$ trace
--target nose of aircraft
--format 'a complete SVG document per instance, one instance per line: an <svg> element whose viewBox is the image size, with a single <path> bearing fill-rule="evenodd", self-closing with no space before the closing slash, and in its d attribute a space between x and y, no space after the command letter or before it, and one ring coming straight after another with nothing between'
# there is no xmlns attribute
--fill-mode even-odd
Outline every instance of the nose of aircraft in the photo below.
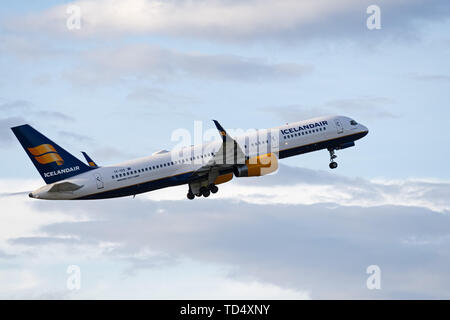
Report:
<svg viewBox="0 0 450 320"><path fill-rule="evenodd" d="M362 133L364 133L364 136L368 134L369 131L367 127L361 124L360 125Z"/></svg>

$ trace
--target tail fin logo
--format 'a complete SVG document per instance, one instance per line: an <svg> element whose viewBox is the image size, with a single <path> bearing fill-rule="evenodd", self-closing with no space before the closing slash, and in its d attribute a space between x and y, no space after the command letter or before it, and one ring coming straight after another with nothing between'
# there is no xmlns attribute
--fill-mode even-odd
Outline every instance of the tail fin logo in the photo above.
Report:
<svg viewBox="0 0 450 320"><path fill-rule="evenodd" d="M33 155L37 162L41 164L46 164L54 162L58 165L63 165L64 161L52 145L48 144L44 144L31 148L27 148L29 152Z"/></svg>

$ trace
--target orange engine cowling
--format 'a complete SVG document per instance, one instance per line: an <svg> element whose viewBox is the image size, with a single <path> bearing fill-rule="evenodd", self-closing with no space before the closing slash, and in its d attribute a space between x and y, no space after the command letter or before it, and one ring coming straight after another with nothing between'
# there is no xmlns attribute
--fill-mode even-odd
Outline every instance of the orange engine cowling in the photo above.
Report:
<svg viewBox="0 0 450 320"><path fill-rule="evenodd" d="M217 177L214 183L216 185L228 182L229 181L233 178L233 174L231 173L227 174L221 175Z"/></svg>
<svg viewBox="0 0 450 320"><path fill-rule="evenodd" d="M250 158L247 160L245 165L236 166L234 169L234 175L237 177L245 177L262 176L273 172L278 169L278 160L276 156L272 153L266 154Z"/></svg>

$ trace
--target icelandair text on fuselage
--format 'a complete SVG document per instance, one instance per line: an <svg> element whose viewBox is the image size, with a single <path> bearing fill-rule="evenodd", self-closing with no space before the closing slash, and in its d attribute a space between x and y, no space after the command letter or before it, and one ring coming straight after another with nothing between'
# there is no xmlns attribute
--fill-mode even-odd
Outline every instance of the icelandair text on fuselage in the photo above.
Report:
<svg viewBox="0 0 450 320"><path fill-rule="evenodd" d="M60 169L56 171L45 172L44 175L47 178L53 176L59 175L62 174L66 174L74 171L78 171L80 169L79 166L74 166L76 167L72 167L64 169Z"/></svg>
<svg viewBox="0 0 450 320"><path fill-rule="evenodd" d="M318 122L293 128L285 129L280 130L282 134L288 134L311 129L318 127L322 127L328 125L328 122L326 121L320 121L322 122Z"/></svg>
<svg viewBox="0 0 450 320"><path fill-rule="evenodd" d="M228 305L223 305L223 308L196 306L188 304L187 306L183 306L180 310L180 315L190 315L205 316L208 318L212 317L215 312L219 313L223 313L226 315L268 315L270 305L238 305L234 304Z"/></svg>

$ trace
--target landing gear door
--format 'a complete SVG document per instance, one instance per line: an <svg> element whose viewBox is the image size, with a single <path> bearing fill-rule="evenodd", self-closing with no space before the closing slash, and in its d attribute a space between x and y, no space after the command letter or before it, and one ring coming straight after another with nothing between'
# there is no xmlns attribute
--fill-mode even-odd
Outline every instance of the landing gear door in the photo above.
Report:
<svg viewBox="0 0 450 320"><path fill-rule="evenodd" d="M337 130L338 135L339 134L343 133L343 127L341 121L338 119L336 119L335 122Z"/></svg>
<svg viewBox="0 0 450 320"><path fill-rule="evenodd" d="M96 182L97 188L98 189L102 189L104 188L104 184L101 176L99 173L97 173L93 174L94 177Z"/></svg>

